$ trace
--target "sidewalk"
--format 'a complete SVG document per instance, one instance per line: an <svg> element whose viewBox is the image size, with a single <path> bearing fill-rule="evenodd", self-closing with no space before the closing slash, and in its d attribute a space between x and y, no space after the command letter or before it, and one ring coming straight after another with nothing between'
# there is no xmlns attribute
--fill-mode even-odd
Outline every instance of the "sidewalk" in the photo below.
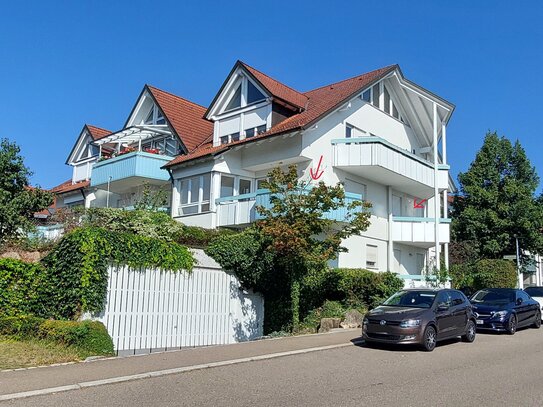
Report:
<svg viewBox="0 0 543 407"><path fill-rule="evenodd" d="M227 361L231 361L260 356L330 346L348 344L360 339L360 328L322 334L289 337L241 343L230 345L191 348L151 354L104 359L81 363L59 366L44 367L24 370L0 372L0 396L10 394L79 384L83 383L147 373Z"/></svg>

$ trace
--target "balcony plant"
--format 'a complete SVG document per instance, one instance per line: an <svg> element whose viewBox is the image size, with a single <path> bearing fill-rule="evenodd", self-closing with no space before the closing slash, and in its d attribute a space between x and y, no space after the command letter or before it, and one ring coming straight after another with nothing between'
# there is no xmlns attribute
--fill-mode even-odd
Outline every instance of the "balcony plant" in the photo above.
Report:
<svg viewBox="0 0 543 407"><path fill-rule="evenodd" d="M148 153L153 154L162 155L163 153L162 151L156 148L145 148L144 151Z"/></svg>

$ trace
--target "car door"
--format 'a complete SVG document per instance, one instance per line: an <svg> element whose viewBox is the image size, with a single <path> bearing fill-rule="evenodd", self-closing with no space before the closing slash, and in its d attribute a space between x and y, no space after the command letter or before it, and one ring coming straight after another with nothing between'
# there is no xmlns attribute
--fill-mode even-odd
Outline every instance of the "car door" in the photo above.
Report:
<svg viewBox="0 0 543 407"><path fill-rule="evenodd" d="M451 312L451 299L449 290L443 290L438 292L436 300L435 311L437 328L438 332L437 335L438 339L443 339L449 337L454 336L455 332L455 325L454 318Z"/></svg>
<svg viewBox="0 0 543 407"><path fill-rule="evenodd" d="M528 294L521 290L517 290L516 295L516 310L518 322L518 326L524 326L531 323L533 321L536 310L536 308L533 303L533 301Z"/></svg>
<svg viewBox="0 0 543 407"><path fill-rule="evenodd" d="M451 304L451 313L453 320L454 326L454 330L457 335L462 335L464 332L467 324L468 318L468 312L469 304L465 296L461 292L454 290L450 290Z"/></svg>

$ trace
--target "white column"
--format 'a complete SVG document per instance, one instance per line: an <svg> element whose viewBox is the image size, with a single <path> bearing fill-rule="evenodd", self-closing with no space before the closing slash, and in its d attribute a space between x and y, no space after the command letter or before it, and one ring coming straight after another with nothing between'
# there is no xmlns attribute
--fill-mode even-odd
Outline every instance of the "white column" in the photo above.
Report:
<svg viewBox="0 0 543 407"><path fill-rule="evenodd" d="M446 126L444 122L442 124L442 154L443 164L447 164L447 155L446 130Z"/></svg>
<svg viewBox="0 0 543 407"><path fill-rule="evenodd" d="M446 130L446 126L445 122L442 122L442 156L443 164L448 164L447 157L447 149ZM443 199L444 217L448 219L448 204L447 197L448 191L444 189L443 194ZM449 270L449 244L445 242L444 247L444 257L445 267Z"/></svg>
<svg viewBox="0 0 543 407"><path fill-rule="evenodd" d="M391 186L387 186L387 200L388 206L387 204L388 214L388 234L387 257L387 261L388 271L393 271L393 248L392 229L393 225L392 210L392 190Z"/></svg>
<svg viewBox="0 0 543 407"><path fill-rule="evenodd" d="M435 237L435 265L439 270L440 264L440 255L439 251L440 247L439 240L439 230L440 208L440 200L438 186L438 122L437 105L435 102L433 105L433 145L434 167L434 195Z"/></svg>

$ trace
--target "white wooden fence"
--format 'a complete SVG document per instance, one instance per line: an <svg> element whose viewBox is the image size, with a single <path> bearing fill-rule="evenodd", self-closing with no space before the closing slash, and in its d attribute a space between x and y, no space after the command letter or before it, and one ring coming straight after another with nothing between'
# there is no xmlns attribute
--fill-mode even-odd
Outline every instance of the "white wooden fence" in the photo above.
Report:
<svg viewBox="0 0 543 407"><path fill-rule="evenodd" d="M196 250L192 252L199 263L190 274L182 272L178 273L150 269L132 270L125 266L109 268L109 283L105 310L97 319L103 322L112 338L117 354L134 354L188 347L233 343L250 340L262 336L264 307L263 298L258 294L241 290L238 280L220 269L219 265L200 250Z"/></svg>

